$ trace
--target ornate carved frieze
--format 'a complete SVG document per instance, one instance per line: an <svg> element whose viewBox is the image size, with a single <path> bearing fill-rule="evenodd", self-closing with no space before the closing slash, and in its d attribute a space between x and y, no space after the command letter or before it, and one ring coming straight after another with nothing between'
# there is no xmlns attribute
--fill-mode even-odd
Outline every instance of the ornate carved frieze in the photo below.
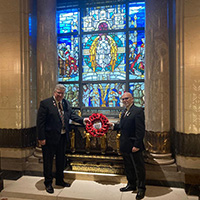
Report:
<svg viewBox="0 0 200 200"><path fill-rule="evenodd" d="M35 146L36 144L36 127L31 127L33 128L21 129L0 129L0 147L17 148L22 148L26 147Z"/></svg>
<svg viewBox="0 0 200 200"><path fill-rule="evenodd" d="M145 138L145 144L146 150L152 153L162 153L162 154L166 153L170 153L170 136L169 132L160 132L146 131Z"/></svg>
<svg viewBox="0 0 200 200"><path fill-rule="evenodd" d="M122 158L121 156L117 156L99 155L91 155L73 154L67 154L67 156L70 160L70 164L73 171L91 172L100 173L122 174L124 173L123 162Z"/></svg>

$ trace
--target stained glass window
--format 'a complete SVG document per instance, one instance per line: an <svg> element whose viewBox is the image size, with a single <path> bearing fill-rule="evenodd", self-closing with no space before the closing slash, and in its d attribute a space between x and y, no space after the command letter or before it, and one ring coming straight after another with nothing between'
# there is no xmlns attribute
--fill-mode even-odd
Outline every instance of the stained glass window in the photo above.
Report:
<svg viewBox="0 0 200 200"><path fill-rule="evenodd" d="M145 27L145 2L134 2L129 4L129 26L130 28L134 28Z"/></svg>
<svg viewBox="0 0 200 200"><path fill-rule="evenodd" d="M84 35L83 38L83 80L90 80L88 81L97 80L124 80L126 79L126 75L125 64L126 63L125 56L125 44L126 40L125 33L108 33L110 34L106 34Z"/></svg>
<svg viewBox="0 0 200 200"><path fill-rule="evenodd" d="M134 99L134 104L139 107L143 107L144 105L144 82L136 82L134 83L130 83L129 85L129 89L130 87L129 92L133 95Z"/></svg>
<svg viewBox="0 0 200 200"><path fill-rule="evenodd" d="M72 107L79 107L79 84L64 84L64 85L66 88L66 92L64 97L69 101Z"/></svg>
<svg viewBox="0 0 200 200"><path fill-rule="evenodd" d="M79 57L79 46L78 37L73 35L71 35L71 36L59 38L58 41L57 54L58 52L58 81L78 81L79 79L79 65L78 61Z"/></svg>
<svg viewBox="0 0 200 200"><path fill-rule="evenodd" d="M83 105L86 107L119 107L120 105L120 99L125 90L125 84L119 83L100 83L98 84L87 84L83 85L83 99L82 97Z"/></svg>
<svg viewBox="0 0 200 200"><path fill-rule="evenodd" d="M125 5L123 4L121 5L110 5L106 6L94 7L86 8L85 13L84 11L85 15L82 19L83 28L82 26L82 28L84 32L98 31L107 30L111 30L124 29L126 26L126 20Z"/></svg>
<svg viewBox="0 0 200 200"><path fill-rule="evenodd" d="M134 101L135 105L144 107L144 95L145 63L145 1L141 0L118 0L114 5L112 0L105 1L101 0L90 1L84 0L73 5L72 1L66 1L64 6L60 6L57 12L58 48L58 81L67 87L65 98L69 100L72 106L80 108L83 115L91 114L91 112L100 112L109 116L117 116L122 105L120 99L124 92L128 91L132 93L134 97Z"/></svg>
<svg viewBox="0 0 200 200"><path fill-rule="evenodd" d="M132 79L144 79L144 75L145 57L145 39L144 30L134 30L136 31L131 31L129 35L129 78Z"/></svg>
<svg viewBox="0 0 200 200"><path fill-rule="evenodd" d="M73 32L77 32L78 30L79 24L78 26L79 14L78 9L69 9L67 10L58 11L57 14L57 26L58 34L68 33Z"/></svg>

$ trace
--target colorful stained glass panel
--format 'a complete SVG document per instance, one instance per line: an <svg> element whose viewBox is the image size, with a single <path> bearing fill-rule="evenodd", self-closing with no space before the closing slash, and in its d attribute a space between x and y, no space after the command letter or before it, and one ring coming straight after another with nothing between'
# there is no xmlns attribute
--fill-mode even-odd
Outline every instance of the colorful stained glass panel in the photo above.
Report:
<svg viewBox="0 0 200 200"><path fill-rule="evenodd" d="M98 31L107 30L115 30L124 29L126 26L126 22L125 5L110 5L106 6L94 7L86 8L84 16L82 19L82 28L84 32Z"/></svg>
<svg viewBox="0 0 200 200"><path fill-rule="evenodd" d="M83 96L82 100L84 108L85 107L119 107L120 105L120 99L125 90L125 84L119 83L102 83L100 84L84 84L83 87Z"/></svg>
<svg viewBox="0 0 200 200"><path fill-rule="evenodd" d="M130 31L129 38L129 78L132 79L144 79L145 67L145 39L144 30L136 30L131 32Z"/></svg>
<svg viewBox="0 0 200 200"><path fill-rule="evenodd" d="M129 6L129 26L130 28L134 28L145 27L145 2L133 2L135 3L130 3Z"/></svg>
<svg viewBox="0 0 200 200"><path fill-rule="evenodd" d="M125 80L126 78L125 65L126 61L125 56L125 43L126 45L125 37L125 33L112 33L108 34L104 34L84 35L83 38L83 65L82 63L83 70L83 74L82 75L83 81L110 80Z"/></svg>
<svg viewBox="0 0 200 200"><path fill-rule="evenodd" d="M79 56L79 41L77 36L71 35L71 36L59 38L58 41L57 51L58 55L58 81L78 81L79 79L79 66L78 62Z"/></svg>
<svg viewBox="0 0 200 200"><path fill-rule="evenodd" d="M133 95L134 99L134 104L139 107L144 107L145 100L144 97L144 82L136 82L134 83L130 83L129 86L130 87L129 92Z"/></svg>
<svg viewBox="0 0 200 200"><path fill-rule="evenodd" d="M78 9L68 9L70 10L61 11L57 11L57 33L60 34L73 32L77 32L78 30L78 26L79 14Z"/></svg>
<svg viewBox="0 0 200 200"><path fill-rule="evenodd" d="M79 107L79 85L77 84L64 84L64 85L66 88L66 90L64 98L69 101L72 107Z"/></svg>

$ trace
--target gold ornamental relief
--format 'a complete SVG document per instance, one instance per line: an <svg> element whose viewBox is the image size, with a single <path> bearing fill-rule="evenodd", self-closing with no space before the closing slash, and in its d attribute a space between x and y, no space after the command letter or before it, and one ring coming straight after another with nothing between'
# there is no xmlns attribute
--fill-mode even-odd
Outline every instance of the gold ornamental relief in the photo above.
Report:
<svg viewBox="0 0 200 200"><path fill-rule="evenodd" d="M146 150L150 152L151 153L170 153L170 136L169 132L158 132L146 131L145 138L145 144Z"/></svg>
<svg viewBox="0 0 200 200"><path fill-rule="evenodd" d="M102 173L119 174L123 174L124 172L123 165L119 165L103 164L101 163L97 165L96 163L85 163L87 164L80 162L72 162L71 164L73 172L74 171L90 172L97 173Z"/></svg>

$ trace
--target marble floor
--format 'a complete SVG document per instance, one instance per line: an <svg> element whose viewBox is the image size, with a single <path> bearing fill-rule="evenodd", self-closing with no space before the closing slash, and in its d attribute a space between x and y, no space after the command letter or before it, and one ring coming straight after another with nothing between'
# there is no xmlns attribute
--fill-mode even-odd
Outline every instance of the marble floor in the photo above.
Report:
<svg viewBox="0 0 200 200"><path fill-rule="evenodd" d="M4 180L4 188L0 194L0 200L131 200L135 199L136 193L134 192L125 192L123 193L119 191L119 188L124 186L124 183L101 182L97 181L85 180L67 180L71 183L71 187L65 188L60 187L53 184L54 188L54 194L50 194L46 192L43 182L43 177L29 176L23 176L15 181L8 180ZM199 197L195 196L187 196L183 188L162 187L158 186L153 186L147 185L146 195L144 200L199 200Z"/></svg>

